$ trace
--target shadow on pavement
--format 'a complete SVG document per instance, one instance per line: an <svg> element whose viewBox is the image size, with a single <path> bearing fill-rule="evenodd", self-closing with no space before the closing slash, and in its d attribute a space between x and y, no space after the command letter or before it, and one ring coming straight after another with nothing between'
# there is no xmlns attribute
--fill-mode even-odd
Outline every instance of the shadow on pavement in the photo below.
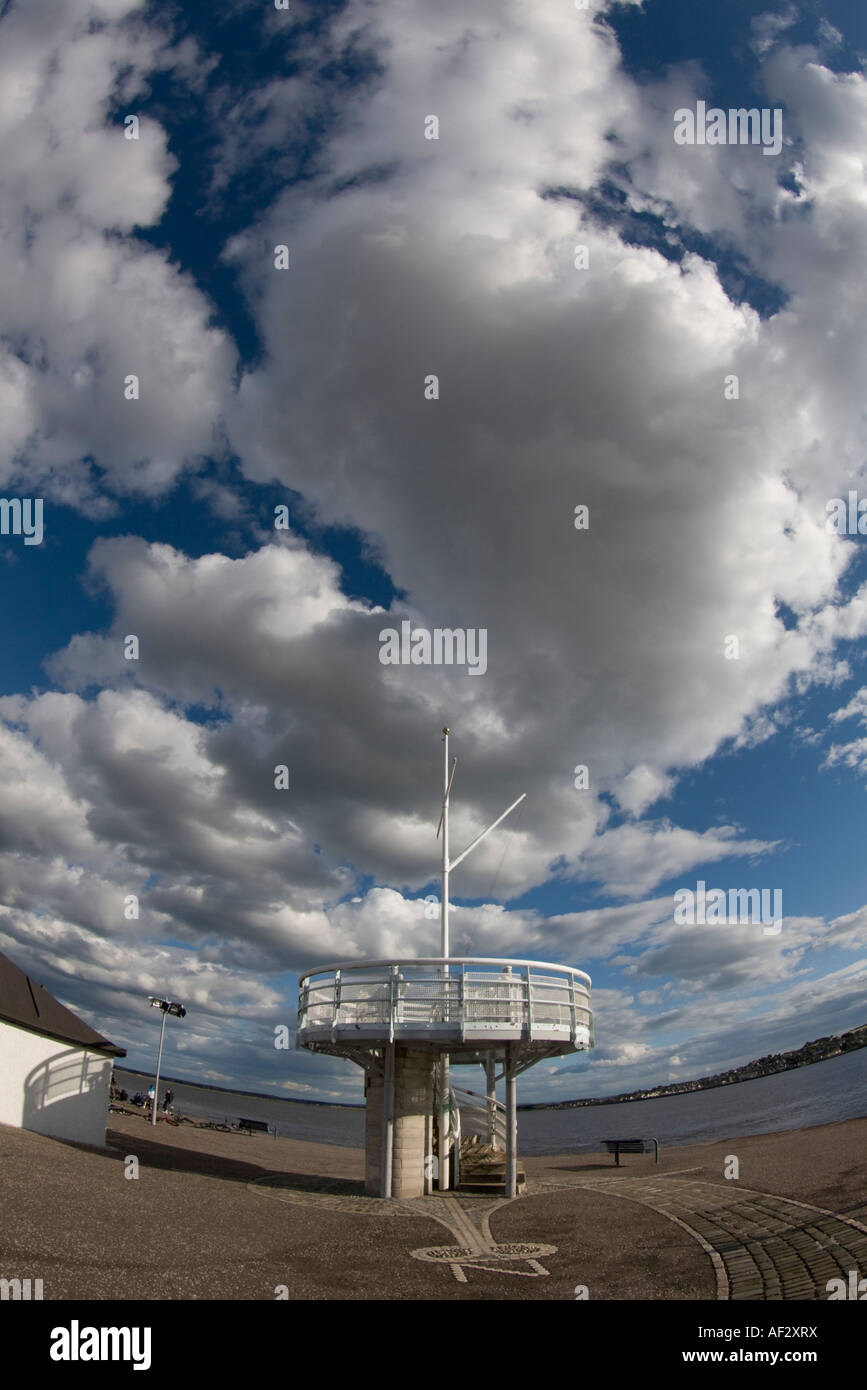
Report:
<svg viewBox="0 0 867 1390"><path fill-rule="evenodd" d="M246 1183L265 1176L279 1179L279 1185L306 1191L356 1196L364 1196L364 1183L359 1180L305 1173L296 1173L276 1170L263 1163L250 1162L180 1147L137 1135L133 1138L124 1132L108 1130L106 1136L107 1146L116 1151L107 1155L122 1162L133 1149L138 1158L151 1167L196 1173L226 1180Z"/></svg>

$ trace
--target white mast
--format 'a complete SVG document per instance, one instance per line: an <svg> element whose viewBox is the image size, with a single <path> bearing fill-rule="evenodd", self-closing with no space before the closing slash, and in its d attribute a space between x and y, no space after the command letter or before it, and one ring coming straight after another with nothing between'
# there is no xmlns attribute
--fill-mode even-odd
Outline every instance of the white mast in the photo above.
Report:
<svg viewBox="0 0 867 1390"><path fill-rule="evenodd" d="M456 758L449 770L449 727L442 729L444 746L444 773L442 810L437 835L442 832L441 946L444 1001L443 999L444 1021L448 1020L449 1012L448 981L449 931L449 794L456 764ZM443 1052L440 1063L440 1090L438 1111L439 1157L438 1185L441 1191L449 1188L450 1155L449 1150L449 1098L450 1084L448 1052Z"/></svg>
<svg viewBox="0 0 867 1390"><path fill-rule="evenodd" d="M442 808L440 820L437 830L437 839L442 829L443 834L442 857L441 939L441 955L445 961L449 955L449 874L452 866L449 861L449 827L448 816L450 791L456 765L456 759L452 761L451 773L449 769L449 727L444 727L442 731L444 746L444 787Z"/></svg>
<svg viewBox="0 0 867 1390"><path fill-rule="evenodd" d="M449 798L456 765L456 757L449 768L449 729L446 725L442 730L444 745L443 801L437 836L443 831L442 858L441 943L444 1002L444 1023L450 1022L449 995L449 876L451 871L526 798L525 792L478 836L452 861L449 857ZM439 1123L440 1150L438 1186L442 1190L448 1189L450 1159L448 1141L449 1105L449 1053L443 1051L440 1070Z"/></svg>

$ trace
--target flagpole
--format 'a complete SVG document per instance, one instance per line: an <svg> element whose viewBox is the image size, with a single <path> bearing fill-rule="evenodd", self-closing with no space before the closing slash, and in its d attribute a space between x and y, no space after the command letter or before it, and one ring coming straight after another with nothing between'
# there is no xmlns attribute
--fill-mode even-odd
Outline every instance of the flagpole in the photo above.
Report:
<svg viewBox="0 0 867 1390"><path fill-rule="evenodd" d="M444 755L443 805L441 822L443 839L442 848L441 937L441 946L444 1004L443 1011L445 1024L450 1021L449 999L449 968L447 963L449 952L449 796L450 789L449 760L449 727L443 727ZM449 1055L447 1051L442 1053L440 1071L439 1120L439 1164L438 1185L440 1190L447 1190L449 1186L450 1166L449 1141Z"/></svg>
<svg viewBox="0 0 867 1390"><path fill-rule="evenodd" d="M451 1024L460 1020L453 1017L449 992L449 877L451 869L456 867L525 799L526 793L522 793L502 814L483 831L451 862L449 855L449 802L456 761L449 767L449 727L442 728L444 744L443 798L441 815L436 836L442 832L441 958L443 999L442 1022L447 1031ZM450 1126L449 1053L445 1051L441 1054L439 1095L437 1101L440 1144L438 1186L441 1191L449 1188L450 1157L448 1146Z"/></svg>

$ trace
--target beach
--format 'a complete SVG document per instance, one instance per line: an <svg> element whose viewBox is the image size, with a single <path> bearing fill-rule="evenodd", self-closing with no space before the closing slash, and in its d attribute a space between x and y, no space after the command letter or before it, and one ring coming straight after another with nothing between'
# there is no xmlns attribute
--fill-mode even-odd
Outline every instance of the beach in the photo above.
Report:
<svg viewBox="0 0 867 1390"><path fill-rule="evenodd" d="M664 1148L657 1168L651 1155L624 1156L620 1169L604 1154L523 1157L528 1189L515 1200L446 1194L390 1204L363 1195L363 1154L360 1148L160 1124L154 1129L138 1114L111 1114L105 1151L85 1148L0 1125L3 1221L0 1236L0 1277L42 1279L44 1299L210 1300L537 1299L628 1299L827 1298L826 1280L853 1269L867 1277L867 1118L734 1140ZM734 1155L739 1162L738 1180L723 1176Z"/></svg>

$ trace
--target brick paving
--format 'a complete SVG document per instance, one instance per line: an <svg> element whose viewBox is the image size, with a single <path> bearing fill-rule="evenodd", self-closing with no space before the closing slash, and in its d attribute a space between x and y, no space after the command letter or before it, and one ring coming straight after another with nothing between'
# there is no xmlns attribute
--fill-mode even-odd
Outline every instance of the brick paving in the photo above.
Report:
<svg viewBox="0 0 867 1390"><path fill-rule="evenodd" d="M684 1176L579 1176L533 1185L538 1190L578 1187L616 1196L649 1207L687 1229L710 1255L717 1273L717 1298L736 1300L827 1300L827 1283L831 1278L847 1279L849 1272L867 1269L867 1207L861 1205L846 1213L836 1214L804 1202L746 1189L734 1184L729 1187Z"/></svg>

